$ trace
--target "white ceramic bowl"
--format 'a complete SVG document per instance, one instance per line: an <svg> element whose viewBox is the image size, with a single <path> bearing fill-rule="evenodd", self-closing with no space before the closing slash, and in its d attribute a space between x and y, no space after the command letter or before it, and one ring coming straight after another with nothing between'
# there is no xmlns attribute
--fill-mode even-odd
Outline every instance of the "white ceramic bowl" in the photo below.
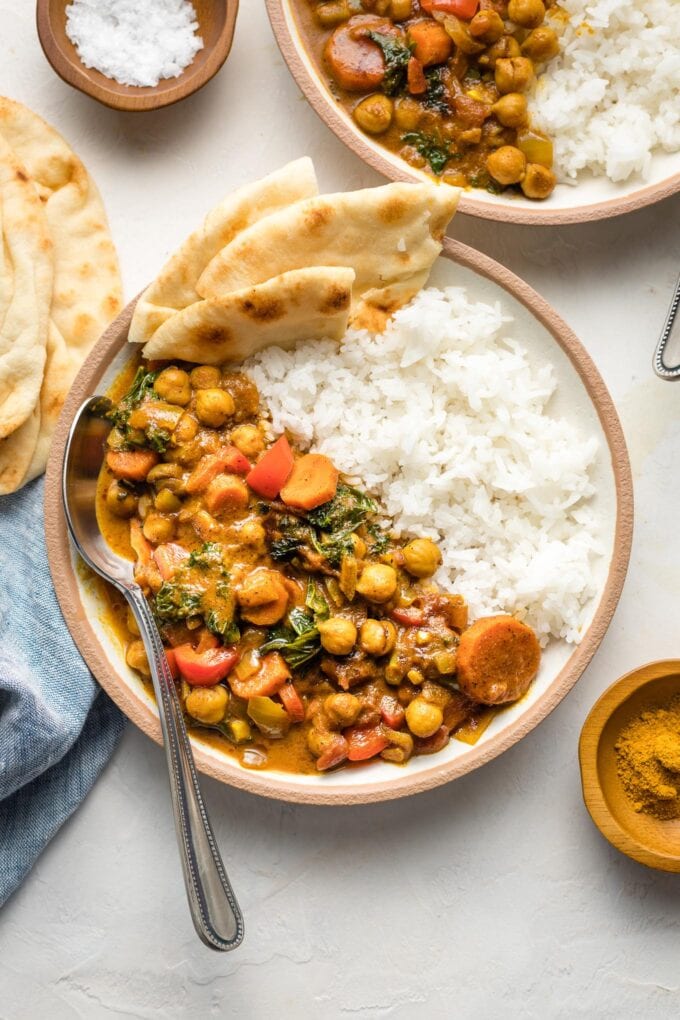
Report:
<svg viewBox="0 0 680 1020"><path fill-rule="evenodd" d="M499 195L473 189L463 192L459 207L461 213L499 221L540 225L577 223L612 217L656 203L680 190L680 152L674 154L660 153L653 156L649 180L643 181L637 176L625 182L613 183L607 178L583 174L575 186L560 184L546 201L539 202L528 200L522 195L509 192ZM366 163L392 181L432 181L430 177L387 150L363 132L333 96L324 73L306 47L294 6L307 0L265 0L272 27L280 49L293 76L312 107L334 133Z"/></svg>
<svg viewBox="0 0 680 1020"><path fill-rule="evenodd" d="M342 804L384 800L411 794L445 783L480 766L522 738L556 706L581 675L601 641L619 599L629 559L632 530L632 482L625 443L616 411L604 384L591 359L569 328L531 288L491 259L461 244L446 240L444 255L437 260L430 281L433 285L464 285L473 299L499 303L514 317L513 334L521 338L537 362L552 362L559 384L551 407L600 439L600 450L594 477L606 551L597 580L598 594L591 604L588 626L578 647L554 641L544 654L540 672L527 697L496 716L477 744L471 747L454 739L439 754L414 758L403 768L383 762L323 775L293 775L272 770L254 771L241 767L237 761L194 738L197 767L221 781L265 796L310 803ZM61 502L61 471L65 439L75 411L86 397L105 391L130 357L127 335L134 302L112 324L88 357L69 395L54 440L47 474L45 520L50 568L64 617L78 647L98 680L135 724L160 743L160 728L155 704L136 674L125 665L123 651L102 621L103 606L93 586L78 573L66 535Z"/></svg>

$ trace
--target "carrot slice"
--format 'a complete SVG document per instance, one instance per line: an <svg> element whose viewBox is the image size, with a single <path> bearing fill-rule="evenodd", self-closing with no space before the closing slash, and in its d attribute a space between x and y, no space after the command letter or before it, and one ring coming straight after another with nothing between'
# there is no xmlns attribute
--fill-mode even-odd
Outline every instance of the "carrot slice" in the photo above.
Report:
<svg viewBox="0 0 680 1020"><path fill-rule="evenodd" d="M156 452L148 450L139 450L137 451L108 451L106 458L108 469L118 478L122 478L134 481L143 481L151 469L158 462L159 457Z"/></svg>
<svg viewBox="0 0 680 1020"><path fill-rule="evenodd" d="M431 66L445 62L451 54L453 47L453 41L443 27L435 21L428 19L410 25L408 29L409 38L414 47L413 56L425 67Z"/></svg>
<svg viewBox="0 0 680 1020"><path fill-rule="evenodd" d="M248 505L249 495L247 487L241 479L234 475L220 475L211 481L206 490L204 498L205 504L210 513L215 514L229 506L242 508Z"/></svg>
<svg viewBox="0 0 680 1020"><path fill-rule="evenodd" d="M411 57L408 62L407 69L407 81L409 93L413 95L419 95L427 91L427 80L424 74L422 63L414 57Z"/></svg>
<svg viewBox="0 0 680 1020"><path fill-rule="evenodd" d="M242 680L234 673L228 677L228 681L233 693L238 697L246 699L254 697L270 696L277 693L290 678L291 674L282 656L275 652L267 654L261 661L260 666L254 675Z"/></svg>
<svg viewBox="0 0 680 1020"><path fill-rule="evenodd" d="M320 454L307 454L296 461L289 478L280 493L281 500L288 505L298 509L311 510L331 500L336 494L339 472L329 458Z"/></svg>

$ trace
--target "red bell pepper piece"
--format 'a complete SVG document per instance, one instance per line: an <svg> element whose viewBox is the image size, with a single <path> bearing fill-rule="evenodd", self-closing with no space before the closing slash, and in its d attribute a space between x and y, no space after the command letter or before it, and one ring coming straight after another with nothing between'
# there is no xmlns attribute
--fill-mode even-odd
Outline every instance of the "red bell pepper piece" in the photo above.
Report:
<svg viewBox="0 0 680 1020"><path fill-rule="evenodd" d="M304 704L293 683L286 683L279 689L278 694L286 711L294 722L302 722L305 718L305 709Z"/></svg>
<svg viewBox="0 0 680 1020"><path fill-rule="evenodd" d="M294 459L290 446L285 436L281 436L270 448L251 471L247 475L246 480L251 489L259 495L267 499L275 499L293 470Z"/></svg>
<svg viewBox="0 0 680 1020"><path fill-rule="evenodd" d="M392 610L390 614L393 620L405 626L422 626L425 622L425 617L423 609L415 607L403 607Z"/></svg>
<svg viewBox="0 0 680 1020"><path fill-rule="evenodd" d="M157 565L162 578L165 582L170 579L179 567L180 567L189 559L190 553L181 546L175 543L168 543L159 546L153 551L153 556Z"/></svg>
<svg viewBox="0 0 680 1020"><path fill-rule="evenodd" d="M239 652L233 647L209 648L200 652L194 649L189 643L175 647L174 651L176 664L181 674L191 686L213 686L225 678L239 659Z"/></svg>
<svg viewBox="0 0 680 1020"><path fill-rule="evenodd" d="M381 718L386 725L392 729L398 729L403 725L405 717L405 713L403 708L396 699L386 694L382 699L380 705Z"/></svg>
<svg viewBox="0 0 680 1020"><path fill-rule="evenodd" d="M316 761L316 766L319 771L324 771L333 767L341 763L347 759L348 755L348 744L344 737L339 734L335 734L332 740Z"/></svg>
<svg viewBox="0 0 680 1020"><path fill-rule="evenodd" d="M454 15L460 18L467 20L471 19L476 13L479 5L479 0L420 0L421 9L428 14L435 12L440 12Z"/></svg>
<svg viewBox="0 0 680 1020"><path fill-rule="evenodd" d="M351 727L345 730L343 734L348 744L348 752L347 756L350 761L362 761L373 757L378 754L388 746L389 740L380 725L371 727Z"/></svg>
<svg viewBox="0 0 680 1020"><path fill-rule="evenodd" d="M180 677L180 673L176 659L175 650L166 648L165 651L166 657L171 674L174 680L178 680Z"/></svg>

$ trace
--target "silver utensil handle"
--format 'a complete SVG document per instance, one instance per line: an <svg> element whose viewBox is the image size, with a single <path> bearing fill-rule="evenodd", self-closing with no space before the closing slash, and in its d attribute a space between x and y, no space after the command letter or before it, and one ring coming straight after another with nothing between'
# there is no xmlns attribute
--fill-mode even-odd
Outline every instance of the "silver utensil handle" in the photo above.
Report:
<svg viewBox="0 0 680 1020"><path fill-rule="evenodd" d="M664 360L665 351L672 340L676 341L676 348L680 350L680 319L677 315L680 304L680 277L679 275L665 324L654 355L653 367L656 375L665 380L675 380L680 378L680 364L673 366L667 366Z"/></svg>
<svg viewBox="0 0 680 1020"><path fill-rule="evenodd" d="M159 712L170 780L171 796L185 883L192 919L199 937L207 946L220 951L231 951L241 943L244 933L243 918L225 871L208 818L200 790L192 753L178 697L159 633L147 602L138 584L125 585L125 594L137 622L149 661Z"/></svg>

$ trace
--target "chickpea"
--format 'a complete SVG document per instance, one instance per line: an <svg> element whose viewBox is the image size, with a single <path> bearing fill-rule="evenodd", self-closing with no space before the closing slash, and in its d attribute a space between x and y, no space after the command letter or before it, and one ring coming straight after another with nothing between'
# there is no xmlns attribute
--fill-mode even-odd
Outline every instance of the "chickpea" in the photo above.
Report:
<svg viewBox="0 0 680 1020"><path fill-rule="evenodd" d="M522 44L521 49L522 53L536 62L547 62L557 55L559 51L559 44L557 36L553 29L547 26L542 26L531 31Z"/></svg>
<svg viewBox="0 0 680 1020"><path fill-rule="evenodd" d="M330 721L335 725L342 727L352 725L356 720L361 709L361 701L355 696L348 693L336 693L328 696L324 702L324 710Z"/></svg>
<svg viewBox="0 0 680 1020"><path fill-rule="evenodd" d="M108 487L106 493L106 505L108 510L118 517L125 518L129 518L136 512L138 504L137 497L128 489L123 486L117 481L113 481Z"/></svg>
<svg viewBox="0 0 680 1020"><path fill-rule="evenodd" d="M168 488L161 488L154 498L154 505L157 510L162 513L175 513L181 508L181 502L177 496Z"/></svg>
<svg viewBox="0 0 680 1020"><path fill-rule="evenodd" d="M419 578L426 578L433 575L441 563L442 559L441 552L435 543L426 538L419 538L411 541L404 547L403 551L405 568L413 576Z"/></svg>
<svg viewBox="0 0 680 1020"><path fill-rule="evenodd" d="M360 101L353 111L354 118L359 126L366 132L370 134L381 134L388 130L392 121L394 104L389 97L381 93L375 93Z"/></svg>
<svg viewBox="0 0 680 1020"><path fill-rule="evenodd" d="M341 617L332 617L317 624L322 647L332 655L348 655L354 647L357 637L357 630L355 625L351 620Z"/></svg>
<svg viewBox="0 0 680 1020"><path fill-rule="evenodd" d="M413 752L414 742L412 736L408 733L404 731L392 731L388 733L390 742L390 746L383 751L381 755L384 759L398 764L402 764L408 760Z"/></svg>
<svg viewBox="0 0 680 1020"><path fill-rule="evenodd" d="M256 568L244 580L237 592L237 598L240 605L249 608L263 606L277 601L286 593L282 583L281 576L278 571L265 568Z"/></svg>
<svg viewBox="0 0 680 1020"><path fill-rule="evenodd" d="M256 547L263 547L265 542L266 534L264 527L258 520L246 520L241 526L238 533L238 537L244 545Z"/></svg>
<svg viewBox="0 0 680 1020"><path fill-rule="evenodd" d="M419 102L409 97L405 97L395 101L394 108L394 120L397 127L403 131L411 131L416 129L420 122L423 112L423 108Z"/></svg>
<svg viewBox="0 0 680 1020"><path fill-rule="evenodd" d="M360 632L360 645L363 651L375 657L380 657L389 653L393 650L396 642L396 628L392 621L368 619L362 624Z"/></svg>
<svg viewBox="0 0 680 1020"><path fill-rule="evenodd" d="M509 185L517 183L523 180L526 168L526 157L517 147L505 145L488 155L486 162L487 168L492 177L502 185Z"/></svg>
<svg viewBox="0 0 680 1020"><path fill-rule="evenodd" d="M383 563L369 563L364 568L357 582L356 591L370 602L385 603L394 595L397 587L397 573L393 567Z"/></svg>
<svg viewBox="0 0 680 1020"><path fill-rule="evenodd" d="M533 163L529 163L526 169L526 173L521 185L522 190L526 197L533 199L546 199L552 192L556 184L556 177L552 170L539 164Z"/></svg>
<svg viewBox="0 0 680 1020"><path fill-rule="evenodd" d="M250 425L242 425L235 429L231 434L231 441L246 457L253 458L264 449L264 440L261 431L256 426Z"/></svg>
<svg viewBox="0 0 680 1020"><path fill-rule="evenodd" d="M157 513L149 512L144 520L143 529L144 537L150 542L155 545L169 541L174 535L175 527L172 519Z"/></svg>
<svg viewBox="0 0 680 1020"><path fill-rule="evenodd" d="M511 36L504 35L489 47L486 52L480 55L479 62L480 66L495 68L499 59L508 59L520 56L521 52L519 43Z"/></svg>
<svg viewBox="0 0 680 1020"><path fill-rule="evenodd" d="M404 21L411 17L412 11L412 0L391 0L389 10L389 14L392 21L397 22Z"/></svg>
<svg viewBox="0 0 680 1020"><path fill-rule="evenodd" d="M221 383L221 373L219 368L207 365L196 366L191 372L190 377L191 385L195 390L206 389L219 388Z"/></svg>
<svg viewBox="0 0 680 1020"><path fill-rule="evenodd" d="M130 643L126 651L126 663L145 677L150 677L151 673L149 664L143 642L140 640L135 640Z"/></svg>
<svg viewBox="0 0 680 1020"><path fill-rule="evenodd" d="M465 174L459 171L449 170L445 170L441 177L443 182L451 186L465 188L468 182Z"/></svg>
<svg viewBox="0 0 680 1020"><path fill-rule="evenodd" d="M412 733L417 737L426 738L432 736L441 726L443 722L443 712L439 707L426 701L423 697L418 696L405 709L406 722Z"/></svg>
<svg viewBox="0 0 680 1020"><path fill-rule="evenodd" d="M197 391L195 413L200 422L210 427L220 428L235 411L235 403L230 394L223 390L216 388L210 388Z"/></svg>
<svg viewBox="0 0 680 1020"><path fill-rule="evenodd" d="M493 105L492 110L498 120L503 126L510 127L522 127L528 122L527 103L526 98L520 93L509 93L504 95Z"/></svg>
<svg viewBox="0 0 680 1020"><path fill-rule="evenodd" d="M179 445L185 444L190 442L196 437L199 427L197 420L189 413L185 412L180 419L178 423L173 431L172 438L174 444Z"/></svg>
<svg viewBox="0 0 680 1020"><path fill-rule="evenodd" d="M495 67L495 83L500 93L522 92L528 89L533 77L533 63L526 57L517 56L498 60Z"/></svg>
<svg viewBox="0 0 680 1020"><path fill-rule="evenodd" d="M475 38L489 44L496 42L504 35L505 27L503 20L497 12L493 10L480 10L472 19L469 25L470 34Z"/></svg>
<svg viewBox="0 0 680 1020"><path fill-rule="evenodd" d="M348 0L329 0L329 2L322 3L316 9L316 16L321 26L325 28L332 28L347 20L350 16L350 10L348 4Z"/></svg>
<svg viewBox="0 0 680 1020"><path fill-rule="evenodd" d="M207 725L215 725L223 721L226 711L229 699L228 693L224 686L219 685L212 687L197 687L192 689L186 698L185 707L188 714L198 721Z"/></svg>
<svg viewBox="0 0 680 1020"><path fill-rule="evenodd" d="M313 756L316 758L320 757L327 749L336 742L338 735L325 730L310 728L307 733L306 738L308 747Z"/></svg>
<svg viewBox="0 0 680 1020"><path fill-rule="evenodd" d="M181 369L172 366L161 371L154 384L154 389L160 398L169 403L184 406L189 403L191 396L191 388L189 374Z"/></svg>
<svg viewBox="0 0 680 1020"><path fill-rule="evenodd" d="M533 29L542 23L545 17L545 8L543 0L509 0L508 9L508 16L511 21L520 26Z"/></svg>

